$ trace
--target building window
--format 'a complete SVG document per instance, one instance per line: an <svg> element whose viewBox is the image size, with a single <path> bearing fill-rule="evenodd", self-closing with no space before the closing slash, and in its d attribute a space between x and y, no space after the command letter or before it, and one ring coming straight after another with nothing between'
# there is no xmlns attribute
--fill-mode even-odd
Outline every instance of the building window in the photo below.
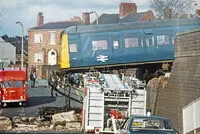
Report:
<svg viewBox="0 0 200 134"><path fill-rule="evenodd" d="M107 50L108 49L108 45L107 40L99 40L95 41L92 41L92 49L95 50Z"/></svg>
<svg viewBox="0 0 200 134"><path fill-rule="evenodd" d="M145 40L146 44L146 46L154 46L154 39L153 34L146 34Z"/></svg>
<svg viewBox="0 0 200 134"><path fill-rule="evenodd" d="M157 38L157 44L160 45L168 45L169 43L169 35L158 35Z"/></svg>
<svg viewBox="0 0 200 134"><path fill-rule="evenodd" d="M71 44L69 45L70 47L70 52L77 52L77 44Z"/></svg>
<svg viewBox="0 0 200 134"><path fill-rule="evenodd" d="M43 54L41 53L35 53L34 56L34 62L43 62Z"/></svg>
<svg viewBox="0 0 200 134"><path fill-rule="evenodd" d="M125 38L125 48L133 48L138 47L138 37L135 37L131 38Z"/></svg>
<svg viewBox="0 0 200 134"><path fill-rule="evenodd" d="M56 41L56 32L50 32L50 44L55 44L56 43L55 39Z"/></svg>
<svg viewBox="0 0 200 134"><path fill-rule="evenodd" d="M42 34L35 34L34 37L34 43L42 43L43 42L43 38Z"/></svg>

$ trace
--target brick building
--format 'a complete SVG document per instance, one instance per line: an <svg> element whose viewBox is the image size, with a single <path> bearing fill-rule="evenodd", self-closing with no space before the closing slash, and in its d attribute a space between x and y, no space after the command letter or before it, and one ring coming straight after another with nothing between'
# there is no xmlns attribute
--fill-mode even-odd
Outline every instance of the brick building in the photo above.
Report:
<svg viewBox="0 0 200 134"><path fill-rule="evenodd" d="M33 27L28 30L28 51L29 55L28 58L29 69L29 73L32 71L36 71L37 75L40 77L47 77L50 70L53 70L58 69L59 56L61 39L61 34L66 28L70 26L79 25L84 24L80 20L80 18L76 17L69 21L52 22L46 23L44 25L44 17L42 13L40 12L37 17L37 26Z"/></svg>
<svg viewBox="0 0 200 134"><path fill-rule="evenodd" d="M103 24L120 23L135 22L146 21L151 21L156 19L156 18L151 10L149 10L145 12L137 12L137 8L136 3L126 3L122 2L121 4L120 2L119 9L119 13L117 14L102 14L98 19L98 24ZM96 21L94 21L93 24L96 24Z"/></svg>

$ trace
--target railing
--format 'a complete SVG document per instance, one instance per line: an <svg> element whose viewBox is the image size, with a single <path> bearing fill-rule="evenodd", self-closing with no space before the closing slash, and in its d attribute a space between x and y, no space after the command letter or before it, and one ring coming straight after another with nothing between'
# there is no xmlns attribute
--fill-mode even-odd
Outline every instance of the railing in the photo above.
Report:
<svg viewBox="0 0 200 134"><path fill-rule="evenodd" d="M186 134L192 132L195 134L197 133L196 131L199 127L200 129L200 98L199 98L195 100L183 108L183 133Z"/></svg>

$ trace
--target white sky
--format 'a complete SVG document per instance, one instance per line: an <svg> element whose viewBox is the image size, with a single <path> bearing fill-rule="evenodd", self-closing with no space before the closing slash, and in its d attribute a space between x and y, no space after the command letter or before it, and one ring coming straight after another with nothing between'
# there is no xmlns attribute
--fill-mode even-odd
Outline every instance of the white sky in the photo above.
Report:
<svg viewBox="0 0 200 134"><path fill-rule="evenodd" d="M149 3L150 0L0 0L0 12L2 9L4 13L3 17L0 17L0 36L7 34L9 36L21 36L21 29L20 25L15 23L16 21L20 21L23 25L24 27L25 35L27 35L27 29L37 25L37 16L38 12L43 12L44 18L44 23L55 21L60 21L69 20L75 16L80 16L82 19L82 12L89 11L96 11L99 16L104 13L119 13L119 8L120 2L132 2L136 3L138 12L142 12L145 11L150 10ZM91 13L91 21L95 20L95 15ZM198 4L198 8L200 4L200 0L196 0Z"/></svg>

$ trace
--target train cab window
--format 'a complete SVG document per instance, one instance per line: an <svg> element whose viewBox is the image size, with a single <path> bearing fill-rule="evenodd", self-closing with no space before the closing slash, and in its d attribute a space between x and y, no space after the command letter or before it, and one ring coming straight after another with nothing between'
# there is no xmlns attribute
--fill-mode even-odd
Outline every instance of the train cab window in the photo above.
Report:
<svg viewBox="0 0 200 134"><path fill-rule="evenodd" d="M107 40L95 40L97 41L92 41L92 49L95 50L107 50L108 49L108 45Z"/></svg>
<svg viewBox="0 0 200 134"><path fill-rule="evenodd" d="M158 35L157 38L157 45L169 45L169 35Z"/></svg>
<svg viewBox="0 0 200 134"><path fill-rule="evenodd" d="M125 48L131 48L138 47L139 42L138 41L138 37L135 37L131 38L125 38Z"/></svg>
<svg viewBox="0 0 200 134"><path fill-rule="evenodd" d="M154 46L154 38L153 34L146 34L145 40L146 44L146 46Z"/></svg>
<svg viewBox="0 0 200 134"><path fill-rule="evenodd" d="M69 44L70 48L70 52L77 52L77 44Z"/></svg>

